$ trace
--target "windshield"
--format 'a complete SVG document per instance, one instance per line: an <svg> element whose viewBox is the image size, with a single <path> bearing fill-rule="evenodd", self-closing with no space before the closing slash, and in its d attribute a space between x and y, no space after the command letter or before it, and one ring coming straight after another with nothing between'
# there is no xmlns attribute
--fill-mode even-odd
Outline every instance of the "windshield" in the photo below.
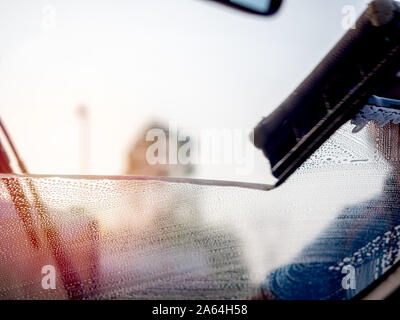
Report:
<svg viewBox="0 0 400 320"><path fill-rule="evenodd" d="M42 176L2 177L1 198L1 272L12 277L2 277L0 287L3 297L46 298L86 297L90 298L215 299L242 299L256 296L261 287L281 299L304 298L351 298L363 290L397 261L399 244L398 187L385 162L374 158L374 148L361 138L353 138L347 126L330 139L316 155L311 159L287 182L275 190L267 191L239 187L204 185L183 181L177 182L123 176L82 178L63 176ZM73 267L62 262L61 251L71 259L82 284L82 292L66 291L61 285L52 293L41 289L41 268L45 265L54 265L66 273L72 273ZM29 191L32 182L40 199L32 224L33 232L21 222L21 203L13 208L8 187L28 193L28 203L35 204L35 196ZM354 268L356 283L354 287L344 287L342 282L348 272L345 268ZM49 248L43 245L48 241L42 231L50 228L56 235ZM34 249L31 237L38 232L39 249Z"/></svg>
<svg viewBox="0 0 400 320"><path fill-rule="evenodd" d="M0 97L2 116L31 172L47 174L123 174L127 172L129 154L138 138L155 123L178 135L191 137L199 156L188 160L193 166L190 176L194 178L215 179L262 183L274 182L263 153L253 147L249 137L251 131L261 119L273 111L309 73L346 31L341 21L348 16L341 12L347 1L335 1L326 5L316 0L298 2L292 1L282 7L278 14L267 18L242 12L210 1L190 0L154 1L135 1L57 2L45 5L24 1L16 3L2 2L0 11L2 27L0 34L1 63L0 68ZM352 1L355 18L365 9L367 1ZM182 177L188 174L177 170L173 175Z"/></svg>
<svg viewBox="0 0 400 320"><path fill-rule="evenodd" d="M0 4L0 51L0 93L1 115L31 174L26 175L2 174L0 181L0 298L73 298L230 299L259 297L275 299L345 299L354 297L377 279L397 262L399 242L398 163L398 125L378 126L372 122L358 133L352 133L353 125L346 123L285 183L274 189L268 161L252 144L252 130L259 120L272 112L279 104L318 63L347 30L344 22L350 12L356 18L366 7L367 1L336 1L322 4L316 0L286 2L277 15L268 18L251 15L207 1L192 0L154 1L53 2L47 6L26 1ZM43 286L43 269L54 266L57 276L57 290L47 291Z"/></svg>

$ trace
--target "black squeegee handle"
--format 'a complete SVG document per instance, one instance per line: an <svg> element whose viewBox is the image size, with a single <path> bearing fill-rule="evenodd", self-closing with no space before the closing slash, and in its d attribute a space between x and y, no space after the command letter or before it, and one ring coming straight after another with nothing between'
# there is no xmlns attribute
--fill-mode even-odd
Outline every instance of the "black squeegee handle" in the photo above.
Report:
<svg viewBox="0 0 400 320"><path fill-rule="evenodd" d="M261 149L270 161L273 175L278 179L277 186L285 180L338 129L356 113L367 102L368 98L389 84L400 69L400 16L399 7L393 0L374 0L369 4L368 8L357 21L354 29L349 30L312 72L276 110L258 124L254 131L254 145Z"/></svg>

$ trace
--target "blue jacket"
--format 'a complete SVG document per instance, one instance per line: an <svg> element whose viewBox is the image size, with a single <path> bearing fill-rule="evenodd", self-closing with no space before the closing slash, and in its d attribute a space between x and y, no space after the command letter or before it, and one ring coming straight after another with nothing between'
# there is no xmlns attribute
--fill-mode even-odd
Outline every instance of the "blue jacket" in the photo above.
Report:
<svg viewBox="0 0 400 320"><path fill-rule="evenodd" d="M276 269L268 275L262 286L264 294L279 299L289 300L294 299L298 300L319 299L347 299L351 298L364 289L388 269L399 258L400 238L400 189L394 178L387 180L381 196L377 199L369 201L354 207L346 208L334 221L331 225L320 234L312 244L308 246L289 264ZM342 280L347 275L343 271L343 267L349 265L354 267L356 289L345 289L342 284Z"/></svg>

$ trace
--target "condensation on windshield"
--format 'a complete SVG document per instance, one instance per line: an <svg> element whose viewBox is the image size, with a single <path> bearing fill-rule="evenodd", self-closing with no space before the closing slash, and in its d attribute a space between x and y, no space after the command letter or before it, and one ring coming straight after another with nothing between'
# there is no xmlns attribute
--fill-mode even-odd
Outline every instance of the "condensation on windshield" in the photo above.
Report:
<svg viewBox="0 0 400 320"><path fill-rule="evenodd" d="M75 298L80 299L114 298L189 299L238 299L255 297L261 288L275 298L331 298L331 292L318 294L330 282L332 292L342 292L345 298L353 297L398 260L399 229L395 212L399 210L395 165L387 156L395 146L385 129L370 127L357 134L352 134L350 125L345 125L282 186L269 191L246 188L241 185L225 186L196 184L191 181L172 182L159 179L117 176L111 177L35 176L1 175L0 187L0 298L39 299ZM342 285L342 269L345 264L356 268L357 289L345 290ZM314 276L312 293L305 294L301 289L309 277L323 272L325 277ZM53 266L56 273L55 288L49 289L46 276Z"/></svg>

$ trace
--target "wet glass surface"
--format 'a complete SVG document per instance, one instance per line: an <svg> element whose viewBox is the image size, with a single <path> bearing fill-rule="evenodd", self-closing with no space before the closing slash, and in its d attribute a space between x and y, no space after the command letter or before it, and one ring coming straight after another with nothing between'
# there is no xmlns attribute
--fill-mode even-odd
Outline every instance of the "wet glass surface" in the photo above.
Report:
<svg viewBox="0 0 400 320"><path fill-rule="evenodd" d="M397 170L397 152L398 126L389 125L383 128L370 127L357 134L351 134L351 127L347 124L338 132L281 187L269 191L246 188L241 184L234 186L203 185L183 181L168 181L129 177L0 176L0 298L123 298L182 299L213 298L217 299L248 298L256 296L262 287L265 297L283 299L344 299L352 297L374 281L399 259L400 219L398 213L400 209ZM56 273L56 290L44 290L42 268L47 265L54 266ZM352 267L356 276L344 280Z"/></svg>

